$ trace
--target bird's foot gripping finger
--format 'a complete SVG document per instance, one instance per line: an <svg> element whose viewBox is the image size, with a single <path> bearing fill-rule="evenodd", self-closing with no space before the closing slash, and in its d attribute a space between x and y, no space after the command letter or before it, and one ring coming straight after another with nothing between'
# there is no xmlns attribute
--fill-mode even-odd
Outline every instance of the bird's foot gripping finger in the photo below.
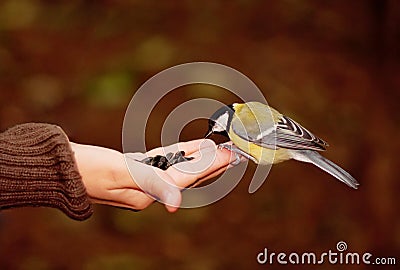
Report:
<svg viewBox="0 0 400 270"><path fill-rule="evenodd" d="M232 152L235 156L235 160L232 162L230 164L235 166L239 164L241 160L241 158L239 154L234 148L238 148L233 145L234 144L226 143L221 143L223 144L219 144L218 147L220 149L226 149Z"/></svg>
<svg viewBox="0 0 400 270"><path fill-rule="evenodd" d="M234 146L231 144L225 143L221 143L223 144L219 144L218 147L220 149L226 149L232 152L235 156L235 160L233 162L229 163L234 166L238 165L241 161L241 156L235 151L234 150Z"/></svg>
<svg viewBox="0 0 400 270"><path fill-rule="evenodd" d="M148 157L140 161L140 162L159 168L163 170L166 170L171 166L178 163L192 160L194 158L192 157L185 157L185 152L183 151L178 151L176 154L169 152L166 156L158 155L157 155L153 157Z"/></svg>
<svg viewBox="0 0 400 270"><path fill-rule="evenodd" d="M229 143L223 143L218 145L218 148L223 149L225 148L226 149L234 153L236 158L234 162L230 163L233 165L238 165L241 161L241 156L251 160L256 163L256 159L252 156L248 154L234 145Z"/></svg>

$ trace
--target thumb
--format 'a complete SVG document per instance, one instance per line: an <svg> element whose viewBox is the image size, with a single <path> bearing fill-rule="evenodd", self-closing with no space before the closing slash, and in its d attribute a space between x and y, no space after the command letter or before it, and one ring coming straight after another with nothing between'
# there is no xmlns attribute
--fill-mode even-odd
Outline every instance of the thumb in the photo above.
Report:
<svg viewBox="0 0 400 270"><path fill-rule="evenodd" d="M147 177L142 178L143 181L140 180L136 182L141 188L145 192L156 200L164 204L169 212L175 212L179 207L181 203L182 199L182 195L179 189L171 177L161 171L156 172L157 169L149 168L149 173L148 171Z"/></svg>
<svg viewBox="0 0 400 270"><path fill-rule="evenodd" d="M130 156L126 156L126 163L130 174L136 186L148 195L154 199L164 204L169 212L175 212L179 207L181 203L182 199L182 195L178 187L173 179L163 171L157 168L149 166L140 162L139 162Z"/></svg>

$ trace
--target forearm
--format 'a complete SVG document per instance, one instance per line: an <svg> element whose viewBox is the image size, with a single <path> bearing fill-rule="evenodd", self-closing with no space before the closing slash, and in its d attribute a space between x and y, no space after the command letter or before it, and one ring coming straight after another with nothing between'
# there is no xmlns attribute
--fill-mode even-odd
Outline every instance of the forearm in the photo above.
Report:
<svg viewBox="0 0 400 270"><path fill-rule="evenodd" d="M25 206L46 206L58 208L70 217L77 220L83 220L88 218L92 213L92 209L74 159L74 155L72 151L67 137L59 127L47 124L24 124L12 128L0 134L0 209L4 209Z"/></svg>

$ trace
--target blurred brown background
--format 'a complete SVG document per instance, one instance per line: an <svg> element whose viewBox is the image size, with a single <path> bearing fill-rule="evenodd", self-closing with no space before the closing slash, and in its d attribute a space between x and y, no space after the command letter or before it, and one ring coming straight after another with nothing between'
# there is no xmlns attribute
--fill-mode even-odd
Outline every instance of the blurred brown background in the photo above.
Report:
<svg viewBox="0 0 400 270"><path fill-rule="evenodd" d="M157 203L139 214L97 205L94 216L86 222L75 222L53 209L21 209L0 212L0 269L166 269L243 269L257 268L256 255L266 247L272 252L325 252L336 249L336 242L346 241L351 252L371 252L374 256L393 257L400 263L400 223L398 201L400 187L398 161L400 116L398 112L400 79L399 59L400 17L400 3L394 0L344 1L244 1L65 1L9 0L0 2L0 130L20 123L33 121L57 123L77 142L95 144L121 150L121 130L125 109L137 88L157 72L177 64L194 61L211 61L231 66L249 76L263 91L269 103L328 141L331 146L325 155L344 167L362 183L358 191L352 190L316 168L293 161L275 166L261 189L253 195L246 193L251 175L247 175L231 194L219 202L204 208L179 211L170 215ZM180 90L163 100L163 104L176 104L191 97L213 97L230 103L237 100L198 87L193 91ZM181 139L186 140L202 137L206 124L186 127ZM155 133L147 142L151 148L159 145L159 135ZM335 269L350 269L349 266L336 266ZM281 268L276 263L268 269ZM331 269L331 265L323 265L322 269ZM388 269L382 265L375 269Z"/></svg>

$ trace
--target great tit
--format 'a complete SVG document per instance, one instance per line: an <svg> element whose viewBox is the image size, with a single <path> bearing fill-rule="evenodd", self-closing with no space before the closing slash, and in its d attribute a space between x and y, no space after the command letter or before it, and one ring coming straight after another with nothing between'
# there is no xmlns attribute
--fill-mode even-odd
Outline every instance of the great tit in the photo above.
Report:
<svg viewBox="0 0 400 270"><path fill-rule="evenodd" d="M352 176L336 164L320 155L317 151L324 151L328 145L326 142L319 138L287 116L283 115L273 108L258 102L248 102L246 103L236 103L223 107L218 110L210 117L208 130L206 138L215 133L224 135L231 140L233 144L222 144L221 147L226 148L253 161L257 164L274 164L282 162L286 160L292 159L313 164L335 177L342 182L357 190L359 184Z"/></svg>

